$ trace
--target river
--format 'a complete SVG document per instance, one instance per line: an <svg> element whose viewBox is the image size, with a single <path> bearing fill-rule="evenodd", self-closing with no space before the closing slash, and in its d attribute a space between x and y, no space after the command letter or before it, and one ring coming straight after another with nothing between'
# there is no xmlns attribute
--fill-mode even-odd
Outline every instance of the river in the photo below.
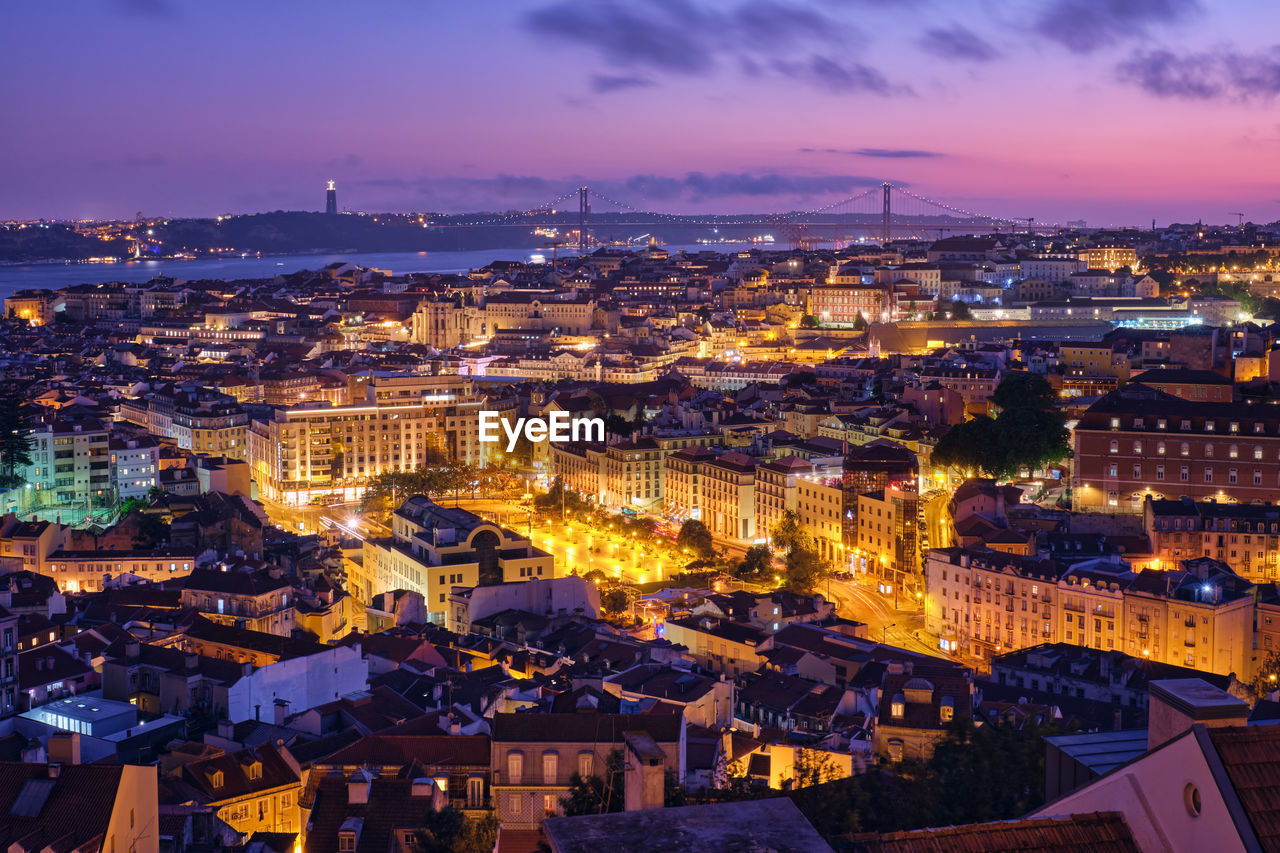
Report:
<svg viewBox="0 0 1280 853"><path fill-rule="evenodd" d="M535 251L527 248L437 252L361 253L207 258L191 260L170 259L126 261L111 263L47 263L24 265L0 265L0 299L22 289L58 289L77 284L108 282L144 282L159 276L188 280L213 279L224 280L266 278L307 269L315 270L334 262L353 263L366 267L390 270L394 274L419 272L458 273L481 267L495 260L528 261ZM682 249L693 252L709 249L733 251L748 247L747 243L727 243L715 245L671 245L662 247L673 253Z"/></svg>

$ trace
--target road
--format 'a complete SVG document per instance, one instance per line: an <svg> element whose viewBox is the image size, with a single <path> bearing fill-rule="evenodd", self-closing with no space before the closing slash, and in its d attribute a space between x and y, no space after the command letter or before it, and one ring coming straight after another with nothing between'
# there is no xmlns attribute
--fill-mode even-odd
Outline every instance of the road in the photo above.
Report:
<svg viewBox="0 0 1280 853"><path fill-rule="evenodd" d="M948 508L950 497L946 492L933 492L921 498L921 512L924 520L926 541L927 548L940 548L951 547L955 538ZM922 548L922 553L927 553L927 549Z"/></svg>
<svg viewBox="0 0 1280 853"><path fill-rule="evenodd" d="M576 571L581 575L597 569L614 578L629 583L646 583L664 579L669 572L681 569L688 558L671 543L659 537L657 541L643 542L634 537L626 536L609 524L603 528L572 520L561 521L555 513L535 519L523 504L495 499L462 500L458 503L461 507L524 535L531 535L535 546L553 555L558 571Z"/></svg>
<svg viewBox="0 0 1280 853"><path fill-rule="evenodd" d="M938 647L936 637L925 634L923 614L919 611L895 608L892 598L887 597L857 581L834 580L830 581L830 597L836 602L838 616L867 624L867 639L884 643L918 653L941 657L945 657Z"/></svg>
<svg viewBox="0 0 1280 853"><path fill-rule="evenodd" d="M531 535L535 545L553 555L558 569L584 574L596 568L625 583L644 583L662 579L668 571L679 570L690 558L664 539L644 544L607 526L603 529L571 520L561 521L554 515L535 519L523 503L490 498L462 499L457 503L461 507L523 535ZM918 653L944 658L937 645L937 638L925 633L922 612L896 605L893 599L877 592L869 579L862 581L831 580L818 588L837 604L839 616L867 624L867 638ZM263 502L272 521L296 532L323 532L337 525L348 535L354 533L362 537L390 536L389 528L369 518L356 515L351 505L291 507ZM946 524L945 499L933 498L925 505L926 523L932 529ZM716 542L736 557L747 549L742 543ZM936 528L945 536L945 526Z"/></svg>

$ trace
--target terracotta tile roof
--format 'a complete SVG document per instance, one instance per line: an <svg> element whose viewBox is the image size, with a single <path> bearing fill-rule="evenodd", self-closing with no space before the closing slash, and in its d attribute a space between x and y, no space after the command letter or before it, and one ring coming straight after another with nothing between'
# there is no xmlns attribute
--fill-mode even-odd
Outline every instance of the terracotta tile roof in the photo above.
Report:
<svg viewBox="0 0 1280 853"><path fill-rule="evenodd" d="M1244 727L1217 727L1206 730L1222 762L1232 785L1246 813L1263 850L1280 850L1280 726L1265 725Z"/></svg>
<svg viewBox="0 0 1280 853"><path fill-rule="evenodd" d="M422 826L424 813L432 807L431 796L413 796L413 779L375 778L371 780L366 803L349 803L347 778L339 775L329 775L320 780L309 823L306 846L309 853L337 853L339 830L352 818L360 820L356 852L374 851L378 853L398 849L396 834L401 831L412 831Z"/></svg>
<svg viewBox="0 0 1280 853"><path fill-rule="evenodd" d="M1003 850L1025 853L1137 853L1139 849L1123 816L1113 812L1100 812L1060 818L1016 820L899 832L856 839L854 849L867 853L998 853Z"/></svg>
<svg viewBox="0 0 1280 853"><path fill-rule="evenodd" d="M500 830L495 849L495 853L537 853L544 849L541 845L543 836L540 830L513 830L504 828Z"/></svg>
<svg viewBox="0 0 1280 853"><path fill-rule="evenodd" d="M544 713L501 713L494 716L492 722L493 741L498 742L592 742L621 743L623 733L630 730L645 731L658 742L675 742L680 739L683 717L677 715Z"/></svg>
<svg viewBox="0 0 1280 853"><path fill-rule="evenodd" d="M48 764L0 763L0 844L7 848L16 843L29 850L39 850L48 845L62 850L86 845L102 836L107 829L122 774L122 767L102 765L74 765L61 767L56 779L48 779Z"/></svg>
<svg viewBox="0 0 1280 853"><path fill-rule="evenodd" d="M271 745L263 745L255 748L242 750L184 764L182 776L184 782L202 793L205 802L221 802L291 784L300 784L302 778L292 763L292 758L283 747L277 748ZM256 763L260 765L257 778L251 778L251 767Z"/></svg>
<svg viewBox="0 0 1280 853"><path fill-rule="evenodd" d="M482 735L470 736L454 735L369 735L332 754L319 763L324 765L404 767L416 761L424 765L471 766L487 767L490 760L489 737Z"/></svg>

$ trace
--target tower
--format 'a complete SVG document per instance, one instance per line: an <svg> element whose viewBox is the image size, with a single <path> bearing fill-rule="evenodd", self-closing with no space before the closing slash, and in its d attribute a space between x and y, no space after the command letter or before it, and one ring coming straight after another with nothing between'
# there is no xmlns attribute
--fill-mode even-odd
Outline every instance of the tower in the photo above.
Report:
<svg viewBox="0 0 1280 853"><path fill-rule="evenodd" d="M326 191L326 214L335 215L338 213L335 182L334 180L328 180Z"/></svg>
<svg viewBox="0 0 1280 853"><path fill-rule="evenodd" d="M891 203L890 199L891 185L889 182L884 182L883 186L882 237L882 243L887 245L891 238Z"/></svg>
<svg viewBox="0 0 1280 853"><path fill-rule="evenodd" d="M586 254L589 247L589 240L588 233L590 208L589 195L589 190L587 186L581 186L579 192L580 211L579 246L579 250L581 254Z"/></svg>

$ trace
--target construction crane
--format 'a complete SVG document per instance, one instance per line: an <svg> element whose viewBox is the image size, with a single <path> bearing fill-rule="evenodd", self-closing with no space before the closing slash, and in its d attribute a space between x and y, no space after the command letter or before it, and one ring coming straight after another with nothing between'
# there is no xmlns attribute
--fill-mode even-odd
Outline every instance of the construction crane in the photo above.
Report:
<svg viewBox="0 0 1280 853"><path fill-rule="evenodd" d="M565 245L569 245L572 241L562 240L555 240L542 243L544 248L551 247L553 251L553 269L557 268L558 254L558 248Z"/></svg>
<svg viewBox="0 0 1280 853"><path fill-rule="evenodd" d="M1232 212L1227 214L1237 216L1238 220L1237 226L1242 227L1244 214L1240 212Z"/></svg>

